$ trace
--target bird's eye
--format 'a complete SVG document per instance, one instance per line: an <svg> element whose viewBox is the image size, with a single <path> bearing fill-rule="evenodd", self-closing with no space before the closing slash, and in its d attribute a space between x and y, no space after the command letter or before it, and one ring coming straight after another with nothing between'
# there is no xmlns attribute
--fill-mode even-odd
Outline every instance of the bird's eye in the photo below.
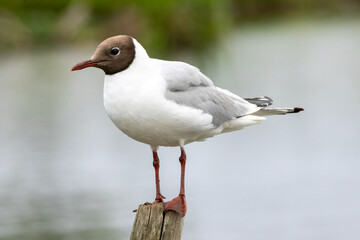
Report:
<svg viewBox="0 0 360 240"><path fill-rule="evenodd" d="M110 52L111 54L115 56L118 55L119 55L120 51L119 47L113 47Z"/></svg>

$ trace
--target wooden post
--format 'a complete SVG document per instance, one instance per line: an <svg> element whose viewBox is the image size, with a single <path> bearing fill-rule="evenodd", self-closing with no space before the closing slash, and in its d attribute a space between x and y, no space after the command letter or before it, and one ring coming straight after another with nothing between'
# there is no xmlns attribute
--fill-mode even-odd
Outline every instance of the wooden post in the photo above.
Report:
<svg viewBox="0 0 360 240"><path fill-rule="evenodd" d="M131 235L129 240L180 240L184 221L184 218L179 214L173 211L164 211L164 204L160 203L156 204L148 205L140 205L137 211Z"/></svg>

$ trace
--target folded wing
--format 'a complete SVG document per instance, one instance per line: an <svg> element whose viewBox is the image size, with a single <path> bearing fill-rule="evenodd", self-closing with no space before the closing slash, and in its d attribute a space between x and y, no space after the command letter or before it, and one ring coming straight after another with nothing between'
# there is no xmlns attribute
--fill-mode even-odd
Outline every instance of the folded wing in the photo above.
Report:
<svg viewBox="0 0 360 240"><path fill-rule="evenodd" d="M245 100L234 94L226 90L216 87L210 79L199 71L197 68L182 62L168 61L153 59L154 63L158 64L161 69L161 73L167 84L165 96L168 100L172 101L180 105L184 105L190 107L201 110L205 113L210 114L213 118L212 122L216 127L228 121L256 112L262 108L257 106L257 105Z"/></svg>

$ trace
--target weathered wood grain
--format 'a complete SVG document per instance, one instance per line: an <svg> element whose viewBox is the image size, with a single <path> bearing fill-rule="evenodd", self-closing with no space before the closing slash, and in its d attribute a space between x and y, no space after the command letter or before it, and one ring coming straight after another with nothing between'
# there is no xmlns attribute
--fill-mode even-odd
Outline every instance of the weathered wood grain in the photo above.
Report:
<svg viewBox="0 0 360 240"><path fill-rule="evenodd" d="M165 211L162 202L157 204L147 205L140 205L137 211L131 235L129 240L181 240L181 234L184 222L184 218L179 214L173 211Z"/></svg>

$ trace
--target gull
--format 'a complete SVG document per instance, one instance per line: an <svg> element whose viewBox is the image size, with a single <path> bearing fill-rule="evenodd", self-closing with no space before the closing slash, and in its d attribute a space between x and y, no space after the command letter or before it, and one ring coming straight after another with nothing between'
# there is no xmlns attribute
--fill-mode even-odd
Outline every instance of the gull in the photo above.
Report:
<svg viewBox="0 0 360 240"><path fill-rule="evenodd" d="M242 98L224 89L215 86L213 82L196 67L180 61L169 61L150 58L143 46L136 39L126 35L119 35L107 39L100 43L91 58L75 65L71 71L79 70L89 67L101 68L105 72L104 90L103 94L105 110L112 121L121 131L134 140L147 144L151 147L153 158L153 164L155 172L156 196L154 203L165 203L165 210L173 210L185 217L187 209L185 194L185 174L186 154L183 146L192 142L201 141L219 134L240 130L248 126L259 123L268 115L281 115L303 111L303 108L269 108L273 101L268 97ZM179 160L181 167L180 194L169 202L164 202L165 197L161 193L160 188L159 165L159 158L157 153L159 146L180 147L181 154Z"/></svg>

